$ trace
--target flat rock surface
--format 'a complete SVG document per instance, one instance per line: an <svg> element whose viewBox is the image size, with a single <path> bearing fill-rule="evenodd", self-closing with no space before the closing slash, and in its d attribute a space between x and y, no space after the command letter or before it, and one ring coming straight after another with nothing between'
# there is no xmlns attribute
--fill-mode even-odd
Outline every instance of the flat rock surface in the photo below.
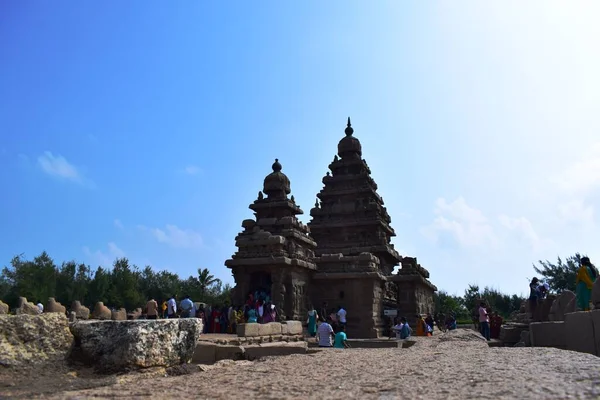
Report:
<svg viewBox="0 0 600 400"><path fill-rule="evenodd" d="M267 399L320 398L337 399L390 399L394 398L431 399L547 399L599 398L600 394L600 358L591 355L548 348L490 348L474 331L458 330L444 334L438 333L432 338L416 338L417 343L410 348L354 349L341 350L327 349L310 354L268 358L262 361L221 362L207 367L192 367L175 375L130 374L118 377L117 382L90 389L73 390L66 386L56 386L53 394L43 397L56 399L111 398L211 399L254 398ZM16 394L20 387L12 387L7 393L0 387L0 396ZM36 394L30 389L28 399Z"/></svg>

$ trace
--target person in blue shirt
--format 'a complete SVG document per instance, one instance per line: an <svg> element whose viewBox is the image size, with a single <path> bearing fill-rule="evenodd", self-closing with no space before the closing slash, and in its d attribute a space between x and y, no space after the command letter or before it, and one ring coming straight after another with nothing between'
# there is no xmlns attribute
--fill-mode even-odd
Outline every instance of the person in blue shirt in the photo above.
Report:
<svg viewBox="0 0 600 400"><path fill-rule="evenodd" d="M401 322L400 333L400 339L406 339L411 335L412 331L405 317L402 317L400 321Z"/></svg>
<svg viewBox="0 0 600 400"><path fill-rule="evenodd" d="M345 327L344 325L340 325L338 331L335 336L334 341L334 348L348 348L350 347L348 343L347 342L347 336L345 332Z"/></svg>
<svg viewBox="0 0 600 400"><path fill-rule="evenodd" d="M180 304L181 310L181 317L184 318L189 318L193 316L194 305L192 301L191 300L189 295L185 295L183 300L182 300Z"/></svg>

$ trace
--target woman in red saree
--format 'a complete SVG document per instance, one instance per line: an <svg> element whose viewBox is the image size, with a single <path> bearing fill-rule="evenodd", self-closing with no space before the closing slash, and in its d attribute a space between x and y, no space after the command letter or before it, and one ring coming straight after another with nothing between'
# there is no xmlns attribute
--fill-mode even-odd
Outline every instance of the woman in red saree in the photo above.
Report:
<svg viewBox="0 0 600 400"><path fill-rule="evenodd" d="M211 319L210 323L212 328L212 333L220 333L221 329L220 319L221 313L218 307L214 307L212 312Z"/></svg>
<svg viewBox="0 0 600 400"><path fill-rule="evenodd" d="M501 328L503 321L502 317L497 313L499 312L494 312L492 317L490 319L490 337L496 339L500 338L499 337Z"/></svg>

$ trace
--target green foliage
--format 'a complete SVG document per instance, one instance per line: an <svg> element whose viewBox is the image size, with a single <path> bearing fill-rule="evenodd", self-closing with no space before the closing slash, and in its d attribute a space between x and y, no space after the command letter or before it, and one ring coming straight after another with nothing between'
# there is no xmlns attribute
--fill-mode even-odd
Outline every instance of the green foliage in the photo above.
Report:
<svg viewBox="0 0 600 400"><path fill-rule="evenodd" d="M559 293L565 290L575 291L575 280L581 259L585 255L576 254L567 258L564 263L560 257L557 257L556 265L547 260L545 261L537 261L541 265L538 267L534 265L534 270L546 280L552 290Z"/></svg>
<svg viewBox="0 0 600 400"><path fill-rule="evenodd" d="M453 312L457 320L464 321L471 321L471 315L473 310L478 306L478 302L483 299L492 309L507 319L514 312L519 310L521 303L524 299L516 295L507 295L486 286L481 292L478 285L469 285L462 297L449 294L443 291L437 292L434 297L435 307L435 313L441 312L445 314Z"/></svg>
<svg viewBox="0 0 600 400"><path fill-rule="evenodd" d="M0 277L0 298L12 307L16 307L19 296L27 297L31 301L45 303L49 297L53 297L68 308L75 299L91 308L99 300L109 307L125 307L128 311L143 306L150 297L158 301L167 299L171 296L189 294L193 300L215 305L229 304L231 288L228 284L223 286L221 281L213 276L208 269L198 269L198 276L191 276L183 281L178 275L167 271L156 272L148 265L141 271L134 265L130 265L127 258L116 259L111 270L99 266L94 272L89 266L71 261L62 263L60 267L56 266L47 253L43 252L40 256L36 257L31 261L25 260L22 255L14 257L9 266L3 268Z"/></svg>

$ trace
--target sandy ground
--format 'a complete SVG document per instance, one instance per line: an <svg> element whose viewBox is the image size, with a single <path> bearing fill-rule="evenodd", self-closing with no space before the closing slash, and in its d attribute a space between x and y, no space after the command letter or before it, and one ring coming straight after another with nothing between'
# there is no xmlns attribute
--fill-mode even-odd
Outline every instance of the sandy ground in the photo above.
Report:
<svg viewBox="0 0 600 400"><path fill-rule="evenodd" d="M165 370L100 378L94 377L85 371L79 371L78 379L72 370L70 380L55 379L54 385L48 381L43 389L23 380L11 387L0 387L0 396L7 397L66 399L105 398L202 399L239 399L248 398L273 399L312 398L345 399L349 398L378 399L410 398L417 399L587 399L600 397L600 358L591 355L546 348L489 348L474 331L460 330L427 338L420 338L411 348L324 350L312 354L270 358L258 361L223 362L207 367L188 366L187 370L193 373L177 376L165 376Z"/></svg>

